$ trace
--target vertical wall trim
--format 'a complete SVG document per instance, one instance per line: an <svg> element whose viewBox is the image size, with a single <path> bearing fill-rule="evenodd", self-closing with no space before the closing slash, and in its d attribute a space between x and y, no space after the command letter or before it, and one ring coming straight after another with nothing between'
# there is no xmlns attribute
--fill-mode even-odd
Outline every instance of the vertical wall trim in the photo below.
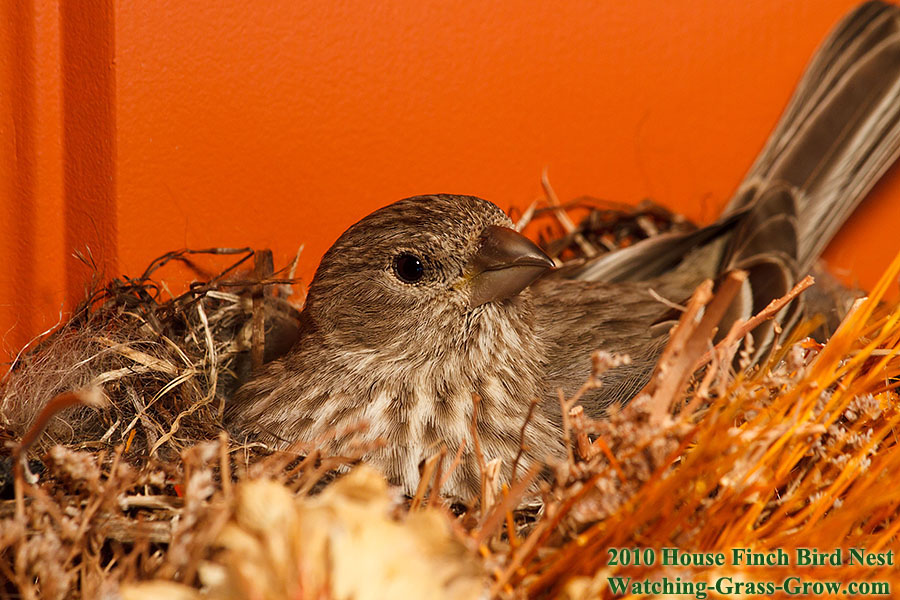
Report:
<svg viewBox="0 0 900 600"><path fill-rule="evenodd" d="M35 210L34 204L36 147L34 110L36 90L35 73L35 56L34 7L31 1L12 2L14 46L12 93L10 94L14 132L14 199L8 209L15 234L7 242L10 246L7 250L13 258L12 281L21 283L10 287L9 293L28 298L34 293L36 254L33 247L34 240ZM34 315L22 312L14 325L22 330L31 331L34 327Z"/></svg>
<svg viewBox="0 0 900 600"><path fill-rule="evenodd" d="M117 275L116 140L115 102L116 98L115 63L115 0L85 0L77 2L62 0L60 4L62 49L63 93L63 144L66 248L86 254L88 248L103 279ZM86 284L92 275L91 270L72 260L66 271L66 287L67 303L71 306L84 298Z"/></svg>

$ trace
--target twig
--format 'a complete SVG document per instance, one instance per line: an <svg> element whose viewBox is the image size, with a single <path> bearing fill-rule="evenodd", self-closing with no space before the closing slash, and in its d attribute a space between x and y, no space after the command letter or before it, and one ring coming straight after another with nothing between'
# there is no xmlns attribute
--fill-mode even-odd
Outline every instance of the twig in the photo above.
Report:
<svg viewBox="0 0 900 600"><path fill-rule="evenodd" d="M600 253L586 240L582 234L578 232L576 227L560 204L559 200L549 181L547 169L545 168L542 173L541 179L541 183L546 195L549 204L553 210L555 215L567 233L571 234L585 256L589 258L596 256Z"/></svg>
<svg viewBox="0 0 900 600"><path fill-rule="evenodd" d="M446 472L440 473L440 475L437 482L433 488L433 492L429 499L428 507L435 506L439 498L444 485L449 479L452 474L460 464L464 450L466 446L466 440L463 439L458 448L454 458Z"/></svg>
<svg viewBox="0 0 900 600"><path fill-rule="evenodd" d="M440 452L431 456L425 461L417 488L412 500L410 507L410 512L417 510L423 504L426 493L438 466L446 454L446 448L442 446Z"/></svg>
<svg viewBox="0 0 900 600"><path fill-rule="evenodd" d="M699 360L694 370L700 367L711 359L713 350L722 348L735 343L766 320L773 318L785 306L805 290L812 286L816 280L811 276L807 275L804 279L797 283L788 293L781 297L773 300L761 311L746 321L735 321L725 338L720 341L712 350L708 350Z"/></svg>
<svg viewBox="0 0 900 600"><path fill-rule="evenodd" d="M106 515L102 513L98 515L99 519L98 532L105 538L123 543L131 544L143 539L156 544L170 544L172 540L172 524L170 520L158 521L135 521L122 516Z"/></svg>
<svg viewBox="0 0 900 600"><path fill-rule="evenodd" d="M487 469L480 443L478 432L478 415L481 399L478 394L473 394L473 409L471 427L473 440L476 457L479 465L482 488L481 492L482 510L489 508L484 504L487 494Z"/></svg>
<svg viewBox="0 0 900 600"><path fill-rule="evenodd" d="M515 230L519 232L523 231L531 221L534 215L538 202L537 198L536 200L533 200L529 206L520 218L515 224Z"/></svg>
<svg viewBox="0 0 900 600"><path fill-rule="evenodd" d="M532 398L529 408L519 433L520 433L519 440L520 442L518 451L512 464L510 480L515 481L519 463L522 457L528 450L526 443L527 426L533 417L535 410L540 401L538 398Z"/></svg>
<svg viewBox="0 0 900 600"><path fill-rule="evenodd" d="M118 501L119 508L124 511L136 508L142 508L155 510L178 511L183 505L183 499L178 497L165 495L133 495L121 497Z"/></svg>
<svg viewBox="0 0 900 600"><path fill-rule="evenodd" d="M644 391L651 391L651 421L661 425L664 415L668 413L677 392L683 388L687 380L699 367L697 360L712 337L717 326L723 317L747 276L745 271L731 271L714 297L712 293L712 282L707 280L697 288L680 320L671 333L669 343L666 347L655 371Z"/></svg>
<svg viewBox="0 0 900 600"><path fill-rule="evenodd" d="M229 437L226 431L219 432L219 450L220 476L223 494L227 501L232 498L232 481L230 457L228 452L229 446Z"/></svg>
<svg viewBox="0 0 900 600"><path fill-rule="evenodd" d="M23 437L14 454L17 461L23 457L25 453L41 435L52 418L59 412L68 408L80 405L99 409L107 406L108 400L98 386L71 391L59 394L50 400L39 413L30 427Z"/></svg>
<svg viewBox="0 0 900 600"><path fill-rule="evenodd" d="M472 536L476 544L479 545L487 540L495 531L503 521L507 512L516 507L539 473L542 465L535 463L529 469L521 480L517 481L501 501L497 503L483 516L480 526L473 532Z"/></svg>
<svg viewBox="0 0 900 600"><path fill-rule="evenodd" d="M657 292L652 288L648 288L648 293L656 300L666 306L670 308L679 312L683 312L687 309L685 306L674 302L664 297Z"/></svg>
<svg viewBox="0 0 900 600"><path fill-rule="evenodd" d="M265 298L266 288L261 282L252 287L251 347L251 364L254 371L259 370L263 363L265 344ZM260 282L274 273L274 262L271 250L265 250L256 253L255 257L254 276ZM224 399L223 399L219 415L221 419L224 408Z"/></svg>
<svg viewBox="0 0 900 600"><path fill-rule="evenodd" d="M604 455L612 466L620 480L624 484L628 482L627 477L621 465L606 442L601 436L597 435L592 445L599 449Z"/></svg>
<svg viewBox="0 0 900 600"><path fill-rule="evenodd" d="M569 410L569 415L572 420L572 424L576 443L576 449L581 459L586 461L591 459L596 455L597 451L592 445L586 431L586 419L583 406L574 406Z"/></svg>

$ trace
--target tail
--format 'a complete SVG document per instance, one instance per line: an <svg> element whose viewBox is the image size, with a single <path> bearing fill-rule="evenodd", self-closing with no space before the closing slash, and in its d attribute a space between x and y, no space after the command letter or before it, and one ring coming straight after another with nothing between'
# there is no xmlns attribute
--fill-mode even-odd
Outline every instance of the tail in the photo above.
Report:
<svg viewBox="0 0 900 600"><path fill-rule="evenodd" d="M762 309L768 302L789 292L800 276L808 272L838 230L900 153L900 7L873 0L856 8L834 29L813 58L778 125L738 191L724 211L723 218L741 214L719 270L746 269L748 280L726 319L746 318ZM761 354L775 337L774 324L768 323L753 331ZM788 332L802 313L799 301L785 308L778 320Z"/></svg>
<svg viewBox="0 0 900 600"><path fill-rule="evenodd" d="M832 31L810 63L778 125L735 196L725 209L724 215L734 214L755 204L765 213L774 208L793 209L796 217L796 268L802 273L807 272L845 221L884 173L900 155L900 7L878 1L870 1L856 8ZM786 193L793 197L794 207L783 197L767 200L773 193L778 197ZM743 254L743 250L735 246L733 255ZM782 233L780 224L774 233Z"/></svg>
<svg viewBox="0 0 900 600"><path fill-rule="evenodd" d="M739 268L748 271L748 281L725 320L748 317L793 288L800 275L806 274L837 231L900 153L900 7L875 0L857 7L833 30L814 56L773 134L717 223L689 234L664 234L566 270L562 276L599 281L644 280L683 270L683 257L699 245L707 250L686 269L705 278ZM773 336L771 323L754 332L761 350ZM799 311L796 302L778 318L787 330Z"/></svg>

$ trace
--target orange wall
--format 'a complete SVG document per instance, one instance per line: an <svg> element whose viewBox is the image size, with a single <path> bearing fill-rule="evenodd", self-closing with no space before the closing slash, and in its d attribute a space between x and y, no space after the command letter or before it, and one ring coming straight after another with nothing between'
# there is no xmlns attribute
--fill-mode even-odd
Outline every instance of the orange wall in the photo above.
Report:
<svg viewBox="0 0 900 600"><path fill-rule="evenodd" d="M80 296L86 272L70 255L85 245L108 274L138 274L152 257L179 247L239 246L272 247L282 265L305 243L301 274L309 277L321 253L348 224L381 204L409 195L440 191L478 194L505 206L526 204L540 193L539 176L545 166L561 198L586 194L632 203L648 196L702 221L710 221L734 189L777 119L807 59L832 25L856 2L850 0L510 1L489 4L479 0L350 2L157 0L142 2L95 0L74 3L4 0L0 40L0 240L6 260L0 267L0 348L10 351L56 320L61 308ZM900 220L900 175L895 171L826 254L831 264L848 279L870 286L899 246L891 228Z"/></svg>

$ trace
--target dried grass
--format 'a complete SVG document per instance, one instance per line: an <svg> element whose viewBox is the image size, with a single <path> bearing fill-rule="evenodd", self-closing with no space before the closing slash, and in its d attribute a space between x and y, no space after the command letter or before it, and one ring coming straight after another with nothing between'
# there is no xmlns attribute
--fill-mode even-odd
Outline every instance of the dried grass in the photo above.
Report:
<svg viewBox="0 0 900 600"><path fill-rule="evenodd" d="M14 436L22 436L43 408L57 396L79 390L99 390L114 401L105 405L105 411L78 401L70 407L51 407L37 450L45 450L57 443L87 449L125 444L138 455L163 453L172 458L199 439L215 438L222 399L234 385L238 371L249 369L253 353L261 354L262 343L252 343L261 319L284 330L296 321L297 309L286 302L284 289L292 279L278 279L271 272L271 254L242 248L172 252L154 261L140 278L109 283L76 309L71 319L43 337L18 358L4 378L0 392L0 425ZM188 292L168 299L164 283L151 279L159 268L173 262L184 263L205 280L191 285ZM196 264L197 257L228 257L232 264L214 276Z"/></svg>
<svg viewBox="0 0 900 600"><path fill-rule="evenodd" d="M752 355L751 322L712 348L709 339L730 287L701 288L690 301L650 384L637 398L602 422L588 420L574 398L562 398L570 459L554 466L556 482L541 485L542 507L516 510L533 485L537 471L520 472L513 483L494 492L495 465L483 460L483 496L468 507L449 507L436 493L463 449L441 454L426 462L422 485L413 499L400 499L377 474L359 467L336 480L328 473L348 460L312 453L304 458L291 451L265 454L229 441L218 425L221 402L242 363L262 356L260 328L275 321L259 311L284 302L270 290L287 282L274 276L264 254L251 273L235 274L252 254L246 252L235 267L174 299L164 300L149 276L108 287L26 355L2 385L2 414L15 450L39 459L45 471L35 478L16 459L15 498L0 501L0 593L0 598L125 597L209 598L546 597L584 598L610 597L609 576L700 582L720 577L780 582L797 568L763 567L609 566L608 548L678 548L695 551L792 549L797 547L895 549L900 525L900 452L894 430L900 420L895 389L900 383L900 306L880 303L900 273L900 256L866 300L859 301L825 345L802 339L817 323L806 324L761 367L735 371L734 365ZM891 566L800 569L808 580L877 580L900 586L900 571ZM594 378L628 359L598 352L594 358ZM48 400L47 429L29 427ZM582 234L569 245L597 244L596 238ZM109 400L105 408L84 407L101 396Z"/></svg>

